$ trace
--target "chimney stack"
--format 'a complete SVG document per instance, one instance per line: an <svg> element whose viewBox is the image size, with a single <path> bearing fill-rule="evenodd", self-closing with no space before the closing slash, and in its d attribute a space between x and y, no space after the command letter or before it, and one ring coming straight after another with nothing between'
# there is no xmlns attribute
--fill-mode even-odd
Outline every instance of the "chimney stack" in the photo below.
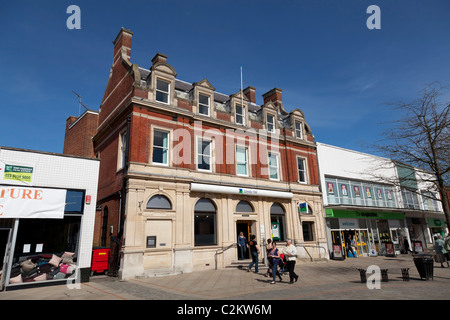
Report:
<svg viewBox="0 0 450 320"><path fill-rule="evenodd" d="M250 86L246 88L243 91L244 94L250 101L251 102L256 104L255 88Z"/></svg>
<svg viewBox="0 0 450 320"><path fill-rule="evenodd" d="M161 53L157 53L152 60L152 63L155 64L159 62L166 63L167 59L167 55L165 55Z"/></svg>
<svg viewBox="0 0 450 320"><path fill-rule="evenodd" d="M114 56L115 58L119 50L124 50L126 51L126 55L128 58L128 60L130 60L131 50L131 41L133 33L129 30L125 29L122 26L121 30L114 41L113 40L114 48Z"/></svg>
<svg viewBox="0 0 450 320"><path fill-rule="evenodd" d="M265 104L270 101L274 103L275 104L282 104L282 90L278 88L273 88L273 89L264 94L263 93L264 104Z"/></svg>

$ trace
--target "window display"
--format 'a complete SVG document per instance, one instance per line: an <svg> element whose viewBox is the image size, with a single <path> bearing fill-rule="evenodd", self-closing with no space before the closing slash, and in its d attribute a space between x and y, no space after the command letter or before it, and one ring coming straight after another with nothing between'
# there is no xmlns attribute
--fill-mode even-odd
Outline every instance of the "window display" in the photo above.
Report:
<svg viewBox="0 0 450 320"><path fill-rule="evenodd" d="M81 217L75 216L67 216L63 219L22 219L19 224L16 242L10 276L10 284L68 278L75 272L77 257L76 256Z"/></svg>

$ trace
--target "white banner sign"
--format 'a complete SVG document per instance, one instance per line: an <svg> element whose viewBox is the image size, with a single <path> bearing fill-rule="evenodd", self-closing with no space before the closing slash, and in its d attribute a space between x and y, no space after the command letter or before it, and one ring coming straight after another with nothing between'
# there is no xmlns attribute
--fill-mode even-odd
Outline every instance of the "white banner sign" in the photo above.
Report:
<svg viewBox="0 0 450 320"><path fill-rule="evenodd" d="M54 189L20 187L12 186L0 186L0 218L46 218L63 219L64 214L66 195L66 190Z"/></svg>

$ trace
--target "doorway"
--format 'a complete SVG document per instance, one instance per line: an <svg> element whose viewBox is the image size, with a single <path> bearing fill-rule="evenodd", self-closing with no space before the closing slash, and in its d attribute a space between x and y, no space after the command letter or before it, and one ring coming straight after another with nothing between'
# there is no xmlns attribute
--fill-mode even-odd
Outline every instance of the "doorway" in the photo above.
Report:
<svg viewBox="0 0 450 320"><path fill-rule="evenodd" d="M236 224L236 235L237 243L240 233L242 232L246 240L246 244L247 244L252 234L252 221L237 221ZM245 245L244 250L242 250L240 248L238 243L237 249L237 253L238 259L248 259L250 258L249 254L249 250Z"/></svg>

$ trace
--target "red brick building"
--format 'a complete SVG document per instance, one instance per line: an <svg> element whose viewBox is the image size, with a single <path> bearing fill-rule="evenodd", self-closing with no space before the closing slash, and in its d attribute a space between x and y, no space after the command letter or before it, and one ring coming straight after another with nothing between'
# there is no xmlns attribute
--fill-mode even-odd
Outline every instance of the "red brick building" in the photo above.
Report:
<svg viewBox="0 0 450 320"><path fill-rule="evenodd" d="M282 90L275 88L263 95L264 105L256 105L255 88L251 87L229 95L219 93L207 79L192 83L180 80L174 68L167 62L168 57L159 53L155 55L149 70L134 64L130 61L132 32L122 29L114 41L113 62L99 112L96 133L92 138L95 156L101 159L98 197L99 225L96 237L98 244L110 245L111 239L120 241L120 277L125 279L137 276L147 276L164 271L183 272L213 268L222 268L237 260L240 254L233 246L240 231L247 236L254 234L261 243L270 238L283 242L290 237L298 249L300 258L309 259L312 254L325 258L326 239L315 139L299 108L287 113L282 102Z"/></svg>

